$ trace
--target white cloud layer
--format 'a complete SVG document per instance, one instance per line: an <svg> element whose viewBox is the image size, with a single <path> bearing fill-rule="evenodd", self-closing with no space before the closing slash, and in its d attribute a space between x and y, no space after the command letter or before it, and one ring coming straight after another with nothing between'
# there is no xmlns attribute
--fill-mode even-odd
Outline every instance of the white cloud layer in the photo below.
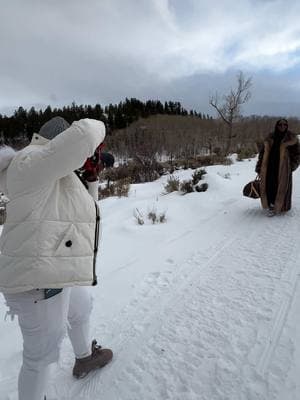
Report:
<svg viewBox="0 0 300 400"><path fill-rule="evenodd" d="M73 101L91 103L98 101L104 104L111 101L118 102L126 96L145 98L179 96L183 82L202 82L205 87L211 84L202 98L198 88L199 100L190 101L196 97L197 88L191 87L182 100L196 108L207 102L206 92L220 88L214 86L216 81L220 81L220 87L226 88L227 79L234 77L233 71L240 69L253 76L253 82L266 79L274 83L272 76L276 74L276 88L286 93L287 78L291 88L289 95L289 103L296 104L299 96L300 38L299 18L300 14L300 3L296 0L216 0L212 2L208 0L88 0L84 2L80 0L10 0L1 8L0 23L0 44L1 52L0 75L0 110L12 106L35 104L65 104ZM255 90L258 96L264 96L259 87ZM223 83L215 77L223 77ZM267 86L266 93L273 88Z"/></svg>

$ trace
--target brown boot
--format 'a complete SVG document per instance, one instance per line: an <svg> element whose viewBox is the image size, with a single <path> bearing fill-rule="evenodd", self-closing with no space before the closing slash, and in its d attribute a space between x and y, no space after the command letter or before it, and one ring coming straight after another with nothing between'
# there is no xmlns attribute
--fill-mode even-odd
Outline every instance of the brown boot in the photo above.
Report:
<svg viewBox="0 0 300 400"><path fill-rule="evenodd" d="M91 371L100 368L104 367L106 364L110 362L113 356L113 352L109 349L102 349L101 346L97 345L97 341L93 339L92 344L92 354L89 356L80 359L76 359L75 364L73 370L73 376L79 379L83 378Z"/></svg>

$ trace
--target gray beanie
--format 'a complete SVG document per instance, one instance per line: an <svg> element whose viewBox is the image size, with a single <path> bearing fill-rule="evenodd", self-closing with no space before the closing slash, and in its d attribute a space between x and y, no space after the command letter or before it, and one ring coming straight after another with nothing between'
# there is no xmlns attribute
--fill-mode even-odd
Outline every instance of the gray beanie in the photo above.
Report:
<svg viewBox="0 0 300 400"><path fill-rule="evenodd" d="M53 118L47 122L40 128L39 135L47 139L51 140L59 134L68 128L71 125L63 118L58 116Z"/></svg>

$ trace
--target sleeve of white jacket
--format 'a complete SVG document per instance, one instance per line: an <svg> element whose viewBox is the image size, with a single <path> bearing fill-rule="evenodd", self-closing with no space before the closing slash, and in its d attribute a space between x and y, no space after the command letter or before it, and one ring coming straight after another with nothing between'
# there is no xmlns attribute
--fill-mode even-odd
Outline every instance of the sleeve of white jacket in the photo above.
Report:
<svg viewBox="0 0 300 400"><path fill-rule="evenodd" d="M19 161L19 171L26 183L28 187L37 187L47 182L59 179L68 175L83 165L87 158L93 155L98 145L105 140L105 127L102 121L90 119L83 119L78 121L73 122L71 126L46 144L36 147L33 151L25 152Z"/></svg>

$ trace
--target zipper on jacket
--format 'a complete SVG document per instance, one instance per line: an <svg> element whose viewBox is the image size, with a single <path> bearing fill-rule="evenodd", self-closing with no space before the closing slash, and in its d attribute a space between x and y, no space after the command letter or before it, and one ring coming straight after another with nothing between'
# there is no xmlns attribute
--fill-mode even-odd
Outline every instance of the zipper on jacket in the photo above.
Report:
<svg viewBox="0 0 300 400"><path fill-rule="evenodd" d="M100 213L98 204L97 204L95 200L96 215L95 234L94 245L94 249L93 268L93 280L92 284L93 286L97 285L96 265L96 259L98 250L98 246L100 227Z"/></svg>
<svg viewBox="0 0 300 400"><path fill-rule="evenodd" d="M100 212L99 207L95 200L94 201L96 212L95 235L94 242L94 246L93 267L93 277L92 286L96 286L98 282L97 283L96 266L96 259L98 250L98 246L100 227ZM75 174L84 186L88 190L88 186L84 179L81 176L79 171L75 170L74 172Z"/></svg>

